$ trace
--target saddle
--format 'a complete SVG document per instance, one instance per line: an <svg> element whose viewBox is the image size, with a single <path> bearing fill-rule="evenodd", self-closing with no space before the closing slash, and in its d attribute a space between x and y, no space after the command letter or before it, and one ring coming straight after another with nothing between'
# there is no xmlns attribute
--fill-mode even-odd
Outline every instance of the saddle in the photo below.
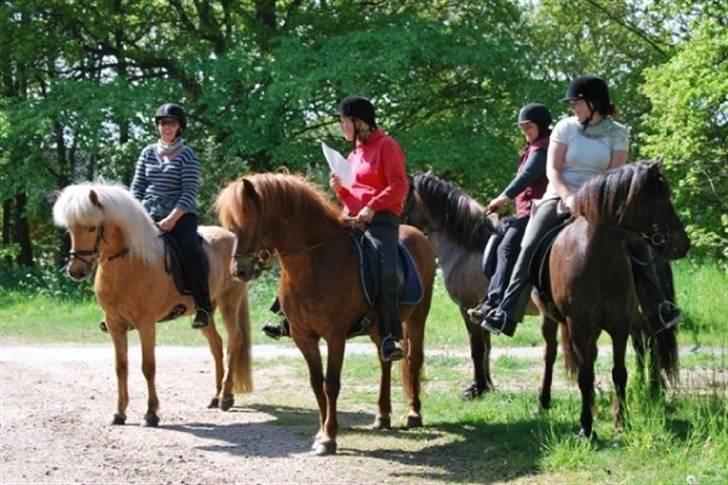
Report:
<svg viewBox="0 0 728 485"><path fill-rule="evenodd" d="M165 254L164 253L165 271L172 276L175 286L181 295L192 295L189 275L190 273L186 259L176 239L170 233L164 232L159 236L163 239ZM187 309L184 305L178 303L172 310L162 321L166 321L171 320L185 313ZM207 259L207 253L203 251L204 264L206 269L205 273L209 274L209 263ZM198 233L198 237L201 245L203 244L203 238Z"/></svg>
<svg viewBox="0 0 728 485"><path fill-rule="evenodd" d="M377 305L379 274L378 254L364 232L354 229L349 232L358 259L360 280L365 297L371 308L350 330L349 337L366 334L372 322L373 312ZM399 240L398 249L398 266L397 271L398 277L399 299L400 305L415 305L421 302L424 295L424 289L415 263L409 251L401 240Z"/></svg>
<svg viewBox="0 0 728 485"><path fill-rule="evenodd" d="M556 238L562 230L573 222L576 218L570 217L545 233L538 243L529 265L529 277L540 300L547 311L555 320L563 322L564 318L555 305L551 291L549 258L553 244Z"/></svg>

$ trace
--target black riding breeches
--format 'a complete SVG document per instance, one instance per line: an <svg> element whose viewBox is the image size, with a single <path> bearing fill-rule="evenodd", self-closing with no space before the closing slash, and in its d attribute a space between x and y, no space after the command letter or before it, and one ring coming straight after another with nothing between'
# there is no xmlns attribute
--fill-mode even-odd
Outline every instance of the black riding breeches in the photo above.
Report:
<svg viewBox="0 0 728 485"><path fill-rule="evenodd" d="M380 323L379 328L381 337L391 336L399 340L402 336L401 322L399 318L398 283L398 254L399 218L390 212L378 212L366 229L366 236L373 245L378 256L379 289L378 298L378 306Z"/></svg>
<svg viewBox="0 0 728 485"><path fill-rule="evenodd" d="M188 213L179 219L173 228L170 233L175 239L181 250L185 263L186 276L187 284L192 291L194 300L197 307L209 311L211 310L211 305L208 286L208 264L197 231L198 227L196 214Z"/></svg>

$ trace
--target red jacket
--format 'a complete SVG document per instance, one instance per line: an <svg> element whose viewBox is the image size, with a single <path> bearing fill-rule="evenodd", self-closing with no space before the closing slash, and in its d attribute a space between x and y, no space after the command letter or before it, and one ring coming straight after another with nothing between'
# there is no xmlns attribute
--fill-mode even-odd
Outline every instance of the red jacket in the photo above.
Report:
<svg viewBox="0 0 728 485"><path fill-rule="evenodd" d="M521 192L515 197L516 217L529 216L534 199L538 199L542 197L548 185L548 180L544 171L531 185ZM534 151L542 150L547 151L549 143L549 136L544 136L528 145L522 154L518 166L519 173L525 162Z"/></svg>
<svg viewBox="0 0 728 485"><path fill-rule="evenodd" d="M396 141L378 129L372 132L365 143L358 142L354 151L348 156L347 161L351 164L354 175L354 181L351 188L343 188L336 194L348 210L349 215L356 216L363 207L368 206L376 212L390 212L397 216L401 215L405 198L408 192L408 179L406 175L404 154Z"/></svg>

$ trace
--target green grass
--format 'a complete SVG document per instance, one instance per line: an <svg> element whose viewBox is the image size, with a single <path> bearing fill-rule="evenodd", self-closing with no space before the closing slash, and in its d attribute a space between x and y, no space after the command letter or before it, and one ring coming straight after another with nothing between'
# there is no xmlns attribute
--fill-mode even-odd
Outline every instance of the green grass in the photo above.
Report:
<svg viewBox="0 0 728 485"><path fill-rule="evenodd" d="M107 342L108 336L98 331L98 323L103 315L89 292L74 291L68 282L40 282L24 285L0 285L0 335L36 341L91 342ZM725 327L725 317L728 313L728 281L725 274L715 265L679 261L675 266L675 277L679 303L686 316L680 332L680 344L684 346L703 346L728 348L728 332ZM432 305L427 324L426 345L458 349L469 349L468 336L456 305L450 300L442 284L442 280L437 277ZM258 330L264 322L276 317L267 311L278 287L274 275L268 274L263 278L252 283L249 288L254 343L275 344ZM162 344L187 345L203 345L205 339L190 328L190 317L158 325L158 341ZM528 317L520 326L514 338L499 336L493 337L493 347L542 346L542 339L537 317ZM599 344L608 346L608 337L604 334ZM283 339L278 345L292 345L290 341ZM52 291L42 285L54 286ZM366 341L365 337L355 341Z"/></svg>

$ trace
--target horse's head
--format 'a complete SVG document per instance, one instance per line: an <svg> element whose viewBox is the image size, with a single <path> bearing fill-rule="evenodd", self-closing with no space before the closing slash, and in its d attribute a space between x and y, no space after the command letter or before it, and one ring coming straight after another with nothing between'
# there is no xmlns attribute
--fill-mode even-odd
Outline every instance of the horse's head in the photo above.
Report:
<svg viewBox="0 0 728 485"><path fill-rule="evenodd" d="M67 227L71 241L71 247L69 253L69 260L65 268L66 272L71 279L78 281L85 280L92 275L99 258L99 248L104 239L104 208L100 201L97 193L92 189L85 189L82 194L64 191L59 198L54 206L54 216L58 222ZM62 213L64 208L69 212L69 207L74 203L73 214L79 216L71 219Z"/></svg>
<svg viewBox="0 0 728 485"><path fill-rule="evenodd" d="M231 231L235 236L235 240L230 267L231 275L246 282L256 278L264 271L273 265L273 253L271 249L266 247L261 218L262 212L262 206L260 197L255 188L254 184L246 177L241 180L233 183L222 190L217 199L216 207L222 226Z"/></svg>
<svg viewBox="0 0 728 485"><path fill-rule="evenodd" d="M671 200L671 191L668 181L660 171L661 161L647 163L644 184L639 193L635 193L634 204L638 207L634 210L636 222L640 227L641 236L659 253L669 260L683 258L688 252L690 245L689 238Z"/></svg>
<svg viewBox="0 0 728 485"><path fill-rule="evenodd" d="M426 234L431 229L432 223L432 218L417 189L417 182L421 174L416 177L409 177L409 188L407 196L405 200L401 218L401 223L416 227Z"/></svg>
<svg viewBox="0 0 728 485"><path fill-rule="evenodd" d="M657 252L667 259L677 259L686 255L690 245L689 239L671 201L671 190L668 182L660 170L661 161L654 162L639 162L621 167L598 177L593 178L583 185L576 195L576 213L583 216L592 223L617 225L637 234Z"/></svg>

